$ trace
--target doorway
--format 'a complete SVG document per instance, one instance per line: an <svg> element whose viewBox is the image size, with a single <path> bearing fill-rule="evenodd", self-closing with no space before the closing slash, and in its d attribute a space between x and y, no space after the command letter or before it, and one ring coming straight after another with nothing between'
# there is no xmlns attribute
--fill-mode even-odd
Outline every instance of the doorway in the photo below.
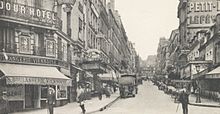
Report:
<svg viewBox="0 0 220 114"><path fill-rule="evenodd" d="M39 90L39 86L33 85L25 85L25 108L40 108L40 97L39 92L40 94Z"/></svg>

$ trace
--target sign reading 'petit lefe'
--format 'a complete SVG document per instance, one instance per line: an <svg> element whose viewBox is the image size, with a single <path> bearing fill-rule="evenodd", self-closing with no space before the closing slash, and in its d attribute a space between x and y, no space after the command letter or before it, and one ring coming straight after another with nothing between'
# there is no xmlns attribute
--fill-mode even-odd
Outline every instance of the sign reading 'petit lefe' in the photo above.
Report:
<svg viewBox="0 0 220 114"><path fill-rule="evenodd" d="M216 0L190 0L188 3L187 11L188 19L187 18L188 27L209 27L213 25L214 24L217 13L220 11L220 1Z"/></svg>
<svg viewBox="0 0 220 114"><path fill-rule="evenodd" d="M52 23L52 25L57 24L57 19L56 14L55 12L43 9L37 8L30 6L22 4L16 3L9 1L0 1L0 15L4 16L13 17L22 21L22 19L31 23L51 26Z"/></svg>

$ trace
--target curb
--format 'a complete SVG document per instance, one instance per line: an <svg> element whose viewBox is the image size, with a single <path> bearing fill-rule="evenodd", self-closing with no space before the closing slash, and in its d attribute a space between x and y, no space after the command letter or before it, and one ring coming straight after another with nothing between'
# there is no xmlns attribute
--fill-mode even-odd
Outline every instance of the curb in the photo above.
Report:
<svg viewBox="0 0 220 114"><path fill-rule="evenodd" d="M87 114L92 114L96 112L103 111L109 107L118 100L120 99L120 96L118 97L106 105L102 107L97 110L86 113Z"/></svg>
<svg viewBox="0 0 220 114"><path fill-rule="evenodd" d="M99 111L102 111L106 109L112 105L118 100L120 99L120 96L118 97L114 100L106 105L99 109Z"/></svg>
<svg viewBox="0 0 220 114"><path fill-rule="evenodd" d="M109 107L118 100L119 100L120 96L118 97L106 105L102 107L97 110L85 113L88 114L92 114L97 112L102 111L108 108Z"/></svg>
<svg viewBox="0 0 220 114"><path fill-rule="evenodd" d="M220 105L213 105L201 104L193 103L189 103L189 105L196 106L209 107L220 108Z"/></svg>

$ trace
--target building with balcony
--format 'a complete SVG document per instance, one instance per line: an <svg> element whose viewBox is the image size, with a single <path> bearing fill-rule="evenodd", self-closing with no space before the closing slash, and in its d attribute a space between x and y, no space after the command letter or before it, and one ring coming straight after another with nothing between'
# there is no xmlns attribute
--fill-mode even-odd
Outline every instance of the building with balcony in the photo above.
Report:
<svg viewBox="0 0 220 114"><path fill-rule="evenodd" d="M220 2L216 0L212 0L206 1L204 7L208 8L204 10L203 6L200 6L196 5L202 3L202 1L198 0L180 0L178 8L179 27L179 29L180 35L179 33L180 41L179 39L180 44L178 52L179 54L179 60L181 60L182 61L181 66L185 66L183 65L187 64L187 54L189 53L191 46L195 45L190 41L192 41L196 35L198 31L208 31L211 26L215 24L214 23L215 17L218 12L218 8L212 6L215 6Z"/></svg>
<svg viewBox="0 0 220 114"><path fill-rule="evenodd" d="M7 92L9 103L10 111L40 108L46 107L47 93L48 87L52 87L55 89L56 97L56 107L67 103L76 101L77 95L77 90L78 86L86 86L88 91L99 89L106 83L116 81L120 73L125 72L136 72L139 64L139 58L132 43L130 43L126 34L125 29L118 13L114 8L114 0L107 4L105 0L33 0L29 1L25 0L14 1L2 0L0 3L0 79L1 84L0 92Z"/></svg>
<svg viewBox="0 0 220 114"><path fill-rule="evenodd" d="M180 30L176 29L172 31L170 35L168 49L168 64L166 69L168 76L168 78L173 79L178 79L180 76L179 72L178 74L179 69L179 65L180 61L178 59L178 54L179 44L180 46L179 41L179 31Z"/></svg>
<svg viewBox="0 0 220 114"><path fill-rule="evenodd" d="M57 5L58 3L53 0L47 0L37 1L39 0L29 1L22 0L16 1L10 1L4 0L0 2L1 6L0 14L0 49L1 51L0 56L1 88L0 92L5 91L7 92L7 99L9 102L10 111L20 110L32 108L41 108L46 106L47 94L47 89L49 86L54 88L56 92L56 105L62 105L68 103L68 94L69 96L68 88L72 86L72 81L69 77L70 68L69 59L69 53L68 48L70 40L66 35L59 32L62 31L63 24L58 14L57 9L58 9Z"/></svg>
<svg viewBox="0 0 220 114"><path fill-rule="evenodd" d="M209 31L203 32L202 39L198 41L200 41L199 54L199 60L205 61L209 61L209 63L204 70L200 68L204 66L203 64L197 64L197 65L199 68L197 72L197 74L195 74L193 79L197 80L198 81L198 85L202 90L203 96L205 96L207 95L203 93L208 93L212 92L213 93L217 93L219 89L219 86L216 86L217 83L219 83L219 78L220 80L219 73L220 75L219 66L219 26L219 15L217 15L216 19L216 23L211 27ZM211 97L215 98L217 97L213 96Z"/></svg>

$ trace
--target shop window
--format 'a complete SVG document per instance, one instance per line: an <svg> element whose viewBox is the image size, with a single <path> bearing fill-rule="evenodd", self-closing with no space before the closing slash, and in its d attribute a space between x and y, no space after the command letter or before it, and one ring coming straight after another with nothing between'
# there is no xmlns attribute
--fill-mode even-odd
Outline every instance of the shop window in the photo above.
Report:
<svg viewBox="0 0 220 114"><path fill-rule="evenodd" d="M67 61L67 44L63 43L62 45L63 51L63 60L66 61Z"/></svg>
<svg viewBox="0 0 220 114"><path fill-rule="evenodd" d="M61 38L58 37L58 43L57 41L58 45L58 59L62 60L63 56L62 47L62 42Z"/></svg>
<svg viewBox="0 0 220 114"><path fill-rule="evenodd" d="M41 86L41 97L42 99L46 99L47 97L47 86Z"/></svg>
<svg viewBox="0 0 220 114"><path fill-rule="evenodd" d="M57 91L57 99L67 99L67 87L65 86L58 86L60 85L56 86L57 88L56 87Z"/></svg>
<svg viewBox="0 0 220 114"><path fill-rule="evenodd" d="M30 36L19 36L20 42L19 41L20 47L20 53L24 53L29 54L31 53L31 43L30 45L31 41L29 40L31 40Z"/></svg>
<svg viewBox="0 0 220 114"><path fill-rule="evenodd" d="M79 40L83 41L83 35L82 37L83 33L83 24L82 19L79 18L79 30L78 34Z"/></svg>
<svg viewBox="0 0 220 114"><path fill-rule="evenodd" d="M45 86L41 86L41 100L43 100L47 99L48 93L48 86L44 85ZM55 91L55 86L49 86L52 87Z"/></svg>
<svg viewBox="0 0 220 114"><path fill-rule="evenodd" d="M47 40L46 43L46 55L49 56L53 56L54 57L56 52L55 48L56 50L55 46L56 44L54 40Z"/></svg>

